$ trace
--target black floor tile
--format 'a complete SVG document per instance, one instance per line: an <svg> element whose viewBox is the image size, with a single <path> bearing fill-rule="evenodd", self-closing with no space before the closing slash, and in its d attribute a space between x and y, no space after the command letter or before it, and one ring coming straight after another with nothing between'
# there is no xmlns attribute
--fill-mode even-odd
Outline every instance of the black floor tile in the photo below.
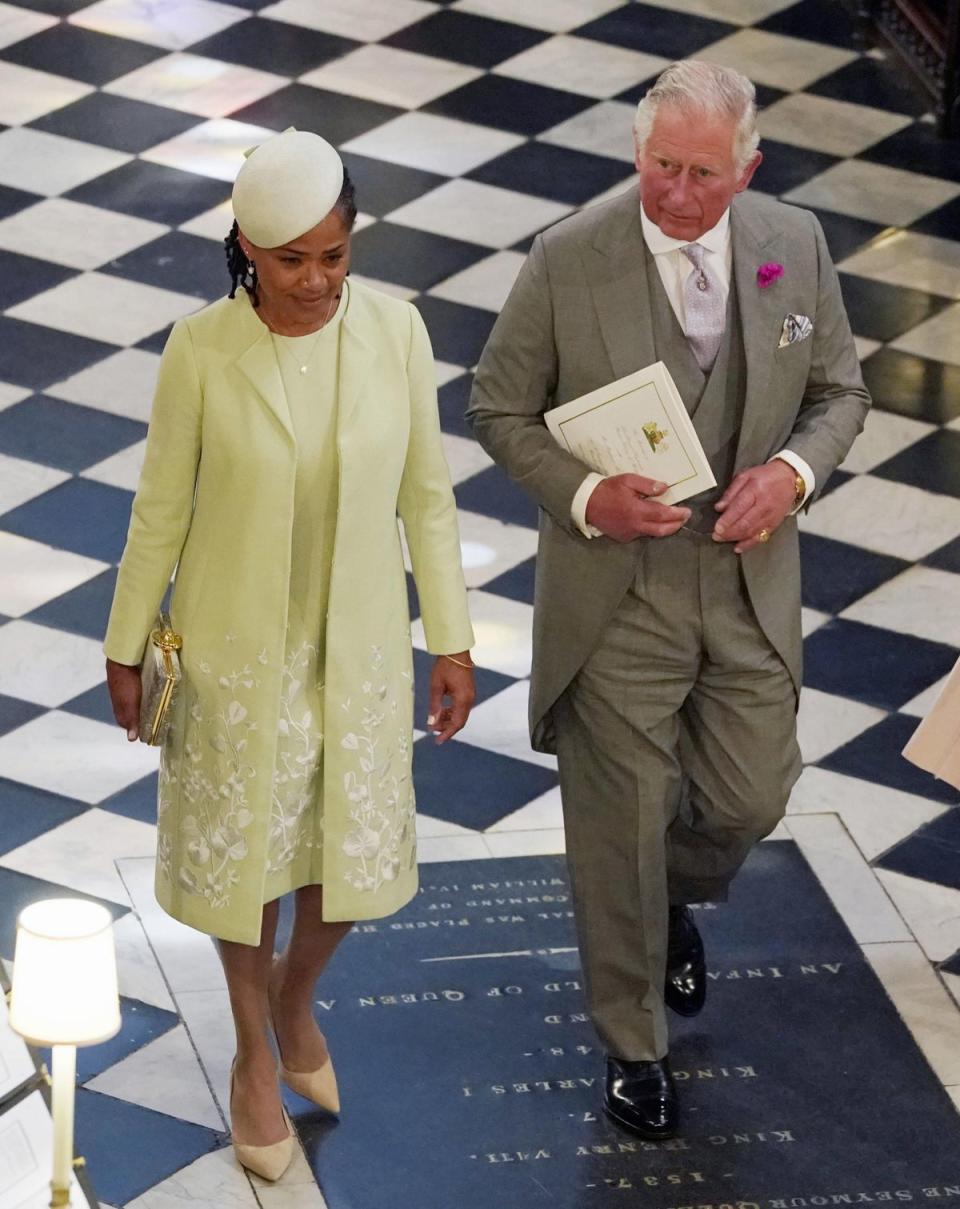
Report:
<svg viewBox="0 0 960 1209"><path fill-rule="evenodd" d="M383 40L385 45L483 68L491 68L544 40L548 36L545 32L514 23L443 9L403 29Z"/></svg>
<svg viewBox="0 0 960 1209"><path fill-rule="evenodd" d="M841 272L839 277L845 305L853 334L881 341L889 341L917 326L949 305L949 299L912 289Z"/></svg>
<svg viewBox="0 0 960 1209"><path fill-rule="evenodd" d="M755 28L786 36L809 39L851 50L863 49L856 24L845 5L834 0L800 0L800 2L773 14L757 24Z"/></svg>
<svg viewBox="0 0 960 1209"><path fill-rule="evenodd" d="M956 652L947 645L852 621L835 619L814 631L804 642L804 684L834 695L851 698L887 710L898 709L950 671L956 659Z"/></svg>
<svg viewBox="0 0 960 1209"><path fill-rule="evenodd" d="M851 255L865 245L872 239L886 229L880 224L830 211L811 208L821 224L832 259L837 262Z"/></svg>
<svg viewBox="0 0 960 1209"><path fill-rule="evenodd" d="M930 434L872 470L872 474L878 477L919 487L928 491L952 496L960 500L960 432L939 430Z"/></svg>
<svg viewBox="0 0 960 1209"><path fill-rule="evenodd" d="M865 595L908 568L910 564L906 561L812 534L801 532L800 541L802 572L802 602L805 606L825 613L838 614Z"/></svg>
<svg viewBox="0 0 960 1209"><path fill-rule="evenodd" d="M838 162L838 158L828 154L763 138L760 149L764 157L753 178L754 187L763 192L778 196L800 186Z"/></svg>
<svg viewBox="0 0 960 1209"><path fill-rule="evenodd" d="M859 158L897 168L960 183L960 140L943 138L938 133L935 126L926 122L917 122L862 151ZM960 230L955 229L954 236L960 236Z"/></svg>
<svg viewBox="0 0 960 1209"><path fill-rule="evenodd" d="M224 248L218 242L181 232L171 232L134 250L104 267L103 271L108 274L194 296L210 301L222 296L229 291L230 283Z"/></svg>
<svg viewBox="0 0 960 1209"><path fill-rule="evenodd" d="M628 165L605 156L598 156L537 142L527 142L489 161L467 175L479 182L574 205L579 205L602 193L624 179L630 170Z"/></svg>
<svg viewBox="0 0 960 1209"><path fill-rule="evenodd" d="M826 483L822 487L818 498L822 498L836 490L836 489L856 476L849 472L837 469L829 477Z"/></svg>
<svg viewBox="0 0 960 1209"><path fill-rule="evenodd" d="M67 17L80 10L88 7L97 0L18 0L18 7L20 7L58 17Z"/></svg>
<svg viewBox="0 0 960 1209"><path fill-rule="evenodd" d="M73 478L38 497L4 514L0 520L0 528L30 539L110 563L119 562L125 544L133 493L82 478Z"/></svg>
<svg viewBox="0 0 960 1209"><path fill-rule="evenodd" d="M98 804L99 808L129 818L152 824L156 824L157 812L157 774L154 773L127 787Z"/></svg>
<svg viewBox="0 0 960 1209"><path fill-rule="evenodd" d="M697 50L739 31L739 26L642 3L632 3L616 9L572 31L576 36L585 37L648 54L658 55L670 59L680 59L694 56Z"/></svg>
<svg viewBox="0 0 960 1209"><path fill-rule="evenodd" d="M296 83L294 83L230 114L230 119L264 126L280 132L290 126L317 132L335 146L348 141L382 124L405 111L399 108Z"/></svg>
<svg viewBox="0 0 960 1209"><path fill-rule="evenodd" d="M889 850L873 862L876 866L955 889L960 891L960 807L947 811ZM955 799L960 802L960 792Z"/></svg>
<svg viewBox="0 0 960 1209"><path fill-rule="evenodd" d="M454 491L459 509L493 517L503 522L536 528L538 524L538 508L531 496L510 479L500 467L492 466L456 485Z"/></svg>
<svg viewBox="0 0 960 1209"><path fill-rule="evenodd" d="M44 707L10 696L0 695L0 736L20 727L46 711ZM0 834L4 835L0 843L1 847L6 839L5 831L0 827ZM4 782L0 781L0 793Z"/></svg>
<svg viewBox="0 0 960 1209"><path fill-rule="evenodd" d="M0 185L0 219L5 218L43 200L41 196L19 189Z"/></svg>
<svg viewBox="0 0 960 1209"><path fill-rule="evenodd" d="M472 430L466 419L465 413L469 402L473 379L473 375L469 373L465 374L446 383L438 392L438 400L441 428L447 434L469 437L473 436Z"/></svg>
<svg viewBox="0 0 960 1209"><path fill-rule="evenodd" d="M105 680L97 685L58 707L64 711L91 720L110 725L116 724Z"/></svg>
<svg viewBox="0 0 960 1209"><path fill-rule="evenodd" d="M0 58L29 68L101 86L168 54L164 50L143 43L104 34L64 22L0 50Z"/></svg>
<svg viewBox="0 0 960 1209"><path fill-rule="evenodd" d="M83 813L88 809L86 804L21 783L0 777L0 852L6 853ZM46 712L38 707L29 707L35 711L30 717ZM0 699L0 718L4 717L2 701L9 699Z"/></svg>
<svg viewBox="0 0 960 1209"><path fill-rule="evenodd" d="M19 303L78 275L76 270L15 252L0 249L0 310L8 309Z"/></svg>
<svg viewBox="0 0 960 1209"><path fill-rule="evenodd" d="M806 87L808 92L841 100L919 117L930 108L930 101L911 81L905 72L892 64L869 57L862 56Z"/></svg>
<svg viewBox="0 0 960 1209"><path fill-rule="evenodd" d="M35 129L133 154L137 154L176 136L201 123L204 119L199 116L181 113L171 109L104 93L98 91L45 115L30 125Z"/></svg>
<svg viewBox="0 0 960 1209"><path fill-rule="evenodd" d="M417 169L347 152L342 152L342 159L355 186L358 208L364 212L381 218L403 205L424 195L447 181L447 177Z"/></svg>
<svg viewBox="0 0 960 1209"><path fill-rule="evenodd" d="M365 228L354 235L351 244L351 269L366 276L392 282L423 291L489 255L489 250L474 244L381 221Z"/></svg>
<svg viewBox="0 0 960 1209"><path fill-rule="evenodd" d="M414 716L414 726L419 729L425 729L429 708L429 686L431 673L435 662L435 657L424 650L414 649L413 654L415 693ZM477 666L474 673L476 692L476 704L482 703L515 683L515 679L487 668Z"/></svg>
<svg viewBox="0 0 960 1209"><path fill-rule="evenodd" d="M424 318L432 342L435 358L457 365L472 367L478 362L496 317L492 312L447 301L436 297L422 296L415 303Z"/></svg>
<svg viewBox="0 0 960 1209"><path fill-rule="evenodd" d="M103 358L116 352L116 346L38 325L0 315L0 380L38 390L69 377Z"/></svg>
<svg viewBox="0 0 960 1209"><path fill-rule="evenodd" d="M871 355L862 365L864 380L877 408L936 424L946 423L960 416L960 368L884 347Z"/></svg>
<svg viewBox="0 0 960 1209"><path fill-rule="evenodd" d="M918 719L900 714L891 714L847 744L837 749L820 762L819 767L951 805L960 800L958 791L907 761L901 754L904 747L918 725Z"/></svg>
<svg viewBox="0 0 960 1209"><path fill-rule="evenodd" d="M102 641L104 637L115 588L117 571L111 568L73 589L47 602L27 615L28 620Z"/></svg>
<svg viewBox="0 0 960 1209"><path fill-rule="evenodd" d="M945 205L929 212L912 225L909 229L948 239L957 239L960 234L960 196Z"/></svg>
<svg viewBox="0 0 960 1209"><path fill-rule="evenodd" d="M536 557L531 557L481 586L484 591L499 595L522 603L533 605L534 595Z"/></svg>
<svg viewBox="0 0 960 1209"><path fill-rule="evenodd" d="M134 160L74 189L66 194L68 198L173 226L178 226L230 198L231 187L229 183L140 160Z"/></svg>
<svg viewBox="0 0 960 1209"><path fill-rule="evenodd" d="M170 334L173 325L171 324L166 327L158 331L151 334L136 344L135 347L144 351L151 352L159 354L163 352Z"/></svg>
<svg viewBox="0 0 960 1209"><path fill-rule="evenodd" d="M472 123L490 126L528 136L533 136L558 124L595 104L594 100L564 91L495 75L487 74L446 94L424 107L425 111Z"/></svg>
<svg viewBox="0 0 960 1209"><path fill-rule="evenodd" d="M960 536L932 553L920 561L925 565L960 574Z"/></svg>
<svg viewBox="0 0 960 1209"><path fill-rule="evenodd" d="M189 47L191 53L290 77L301 75L359 47L361 43L302 26L261 17L252 17L241 21Z"/></svg>
<svg viewBox="0 0 960 1209"><path fill-rule="evenodd" d="M73 472L78 472L143 439L147 425L100 410L37 395L0 411L0 446L6 454Z"/></svg>

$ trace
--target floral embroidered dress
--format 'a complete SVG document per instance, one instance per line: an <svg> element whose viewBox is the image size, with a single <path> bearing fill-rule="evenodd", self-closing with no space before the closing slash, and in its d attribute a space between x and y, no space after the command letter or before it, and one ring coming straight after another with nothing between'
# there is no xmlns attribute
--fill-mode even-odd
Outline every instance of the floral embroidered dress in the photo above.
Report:
<svg viewBox="0 0 960 1209"><path fill-rule="evenodd" d="M263 901L268 902L302 885L322 883L323 837L323 697L326 620L335 535L338 488L336 433L340 329L349 291L346 281L338 310L318 333L294 338L271 333L291 418L297 449L286 643L283 667L276 765L274 770Z"/></svg>

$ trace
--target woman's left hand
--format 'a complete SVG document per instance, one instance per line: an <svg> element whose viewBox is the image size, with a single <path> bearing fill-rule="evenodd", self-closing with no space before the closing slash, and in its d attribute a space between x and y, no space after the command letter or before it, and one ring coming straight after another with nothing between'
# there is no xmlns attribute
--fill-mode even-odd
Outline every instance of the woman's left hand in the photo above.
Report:
<svg viewBox="0 0 960 1209"><path fill-rule="evenodd" d="M430 680L428 729L435 733L437 744L448 741L465 725L475 699L474 677L469 652L462 652L449 656L438 656L433 667Z"/></svg>

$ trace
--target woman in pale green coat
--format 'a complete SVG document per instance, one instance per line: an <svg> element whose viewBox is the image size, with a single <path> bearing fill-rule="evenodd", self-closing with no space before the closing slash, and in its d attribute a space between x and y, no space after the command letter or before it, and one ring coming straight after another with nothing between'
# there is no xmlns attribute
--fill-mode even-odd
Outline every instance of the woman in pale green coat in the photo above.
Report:
<svg viewBox="0 0 960 1209"><path fill-rule="evenodd" d="M177 566L170 621L183 640L181 685L162 750L158 810L157 897L170 915L218 938L238 1036L231 1124L239 1160L269 1178L277 1178L292 1156L292 1132L282 1109L270 1034L275 1033L284 1080L332 1111L339 1107L332 1064L312 1014L316 980L353 920L383 917L409 902L417 887L412 751L412 656L399 513L415 577L428 649L435 654L427 726L444 742L463 726L473 700L469 625L452 488L441 445L432 353L417 309L347 279L350 233L356 214L352 188L335 150L316 135L289 130L268 140L249 156L234 185L235 226L226 242L234 287L231 295L176 323L163 354L142 471L104 646L114 711L131 740L138 738L139 664L162 597ZM296 919L288 951L272 959L280 896L296 891Z"/></svg>

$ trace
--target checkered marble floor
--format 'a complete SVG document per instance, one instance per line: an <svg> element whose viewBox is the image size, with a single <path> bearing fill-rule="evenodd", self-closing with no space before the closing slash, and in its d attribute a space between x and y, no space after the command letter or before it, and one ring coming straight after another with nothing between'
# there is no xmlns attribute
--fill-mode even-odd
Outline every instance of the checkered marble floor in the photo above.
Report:
<svg viewBox="0 0 960 1209"><path fill-rule="evenodd" d="M632 108L654 75L673 58L696 55L744 69L760 86L764 159L754 186L816 211L835 256L875 407L861 440L802 525L807 672L799 723L807 766L780 833L795 838L875 966L942 1082L960 1095L960 795L906 764L897 754L958 654L960 623L960 153L937 139L923 102L881 51L860 49L838 0L278 0L20 0L0 3L0 625L0 956L10 959L18 906L63 888L106 902L116 914L125 1028L113 1042L80 1054L79 1142L104 1203L162 1209L191 1199L211 1206L323 1204L304 1162L275 1189L247 1183L223 1146L226 1070L225 993L212 945L163 917L151 900L155 754L123 742L111 724L99 647L140 463L157 358L172 322L226 291L221 241L230 223L228 196L242 149L291 124L319 130L339 146L355 180L362 212L354 242L354 273L419 306L435 343L444 436L461 512L464 557L478 637L479 701L468 730L444 751L422 736L415 747L423 860L562 851L555 762L528 750L525 727L536 510L472 441L463 420L472 366L536 231L630 184Z"/></svg>

